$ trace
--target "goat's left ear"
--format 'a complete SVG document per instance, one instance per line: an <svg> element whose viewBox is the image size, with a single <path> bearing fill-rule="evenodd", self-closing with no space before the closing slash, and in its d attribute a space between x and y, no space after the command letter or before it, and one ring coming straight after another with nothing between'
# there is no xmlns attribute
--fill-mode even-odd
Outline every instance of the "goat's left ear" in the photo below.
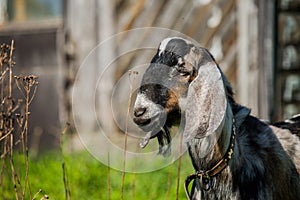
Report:
<svg viewBox="0 0 300 200"><path fill-rule="evenodd" d="M185 113L185 123L184 135L185 141L195 138L202 138L207 136L215 132L219 127L223 125L226 109L227 104L226 95L223 82L222 77L220 70L214 60L212 59L199 67L197 76L191 83L188 90L187 99L187 103Z"/></svg>

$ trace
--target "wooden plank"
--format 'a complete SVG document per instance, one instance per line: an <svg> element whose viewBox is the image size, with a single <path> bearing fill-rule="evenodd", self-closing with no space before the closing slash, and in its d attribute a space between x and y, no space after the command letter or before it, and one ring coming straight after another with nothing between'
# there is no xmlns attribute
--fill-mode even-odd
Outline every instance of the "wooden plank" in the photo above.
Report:
<svg viewBox="0 0 300 200"><path fill-rule="evenodd" d="M134 23L140 15L141 13L144 9L145 4L145 0L139 0L131 10L131 12L130 10L131 16L129 20L124 26L121 30L122 31L126 31L133 28L134 24Z"/></svg>
<svg viewBox="0 0 300 200"><path fill-rule="evenodd" d="M248 50L249 44L249 23L248 25L249 19L249 5L251 0L238 0L237 2L238 16L237 14L238 24L238 35L239 33L238 42L238 61L237 78L238 76L237 82L238 86L237 91L237 95L240 102L244 105L249 106L249 91L249 59L248 55L249 49Z"/></svg>
<svg viewBox="0 0 300 200"><path fill-rule="evenodd" d="M200 40L204 45L205 46L207 46L211 41L213 37L219 29L221 29L224 25L227 19L227 15L228 17L232 11L233 13L233 11L235 7L235 0L231 0L228 2L227 0L225 6L221 8L223 16L222 16L220 24L217 27L213 28L207 28L207 30L206 32Z"/></svg>

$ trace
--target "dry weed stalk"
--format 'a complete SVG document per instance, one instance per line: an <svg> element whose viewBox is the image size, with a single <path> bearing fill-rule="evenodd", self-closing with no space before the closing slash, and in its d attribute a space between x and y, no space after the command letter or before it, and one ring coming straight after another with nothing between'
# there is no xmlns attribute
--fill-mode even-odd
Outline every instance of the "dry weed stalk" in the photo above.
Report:
<svg viewBox="0 0 300 200"><path fill-rule="evenodd" d="M28 76L13 76L13 69L16 63L14 61L14 41L12 41L10 45L4 44L0 45L0 150L2 163L0 184L3 192L4 188L4 172L7 168L6 163L7 159L9 162L11 173L11 178L15 194L15 199L24 199L27 194L32 199L30 188L28 171L29 173L28 154L28 140L29 114L30 116L29 107L35 96L38 84L37 77L32 75ZM21 150L21 155L24 157L23 164L19 161L16 166L15 161L14 149ZM13 89L17 87L22 95L21 99L17 99L13 96L17 93ZM25 178L21 180L21 172L15 169L21 170L24 169L22 165L25 165ZM21 144L21 148L19 148L19 144Z"/></svg>
<svg viewBox="0 0 300 200"><path fill-rule="evenodd" d="M17 87L22 94L25 101L24 106L25 112L24 114L25 118L22 118L22 115L18 114L16 114L16 121L21 131L21 139L22 149L24 157L25 167L25 177L24 184L23 196L24 198L26 192L27 186L26 188L27 184L30 193L30 187L28 179L29 178L28 173L29 169L28 160L28 131L29 123L28 125L30 112L29 111L29 107L33 100L35 96L37 89L38 83L37 79L38 77L33 75L25 76L20 75L22 76L15 76L15 82Z"/></svg>
<svg viewBox="0 0 300 200"><path fill-rule="evenodd" d="M40 200L44 200L49 199L49 196L46 194L42 194L45 192L41 189L33 196L32 200L36 200L41 196L39 195L43 195L40 199Z"/></svg>
<svg viewBox="0 0 300 200"><path fill-rule="evenodd" d="M168 176L167 187L166 196L166 200L170 199L169 198L169 195L171 183L171 169L173 168L169 167Z"/></svg>
<svg viewBox="0 0 300 200"><path fill-rule="evenodd" d="M66 134L70 126L70 125L68 122L65 127L61 133L60 140L60 149L62 157L62 165L63 179L65 194L65 198L66 200L70 200L71 198L71 191L69 185L68 171L67 170L66 163L64 155L63 146L64 141L64 137Z"/></svg>
<svg viewBox="0 0 300 200"><path fill-rule="evenodd" d="M126 119L126 123L124 143L124 152L123 169L122 174L121 191L121 198L119 199L123 200L124 191L124 187L126 164L126 154L127 148L128 130L128 125L130 114L130 107L132 99L133 87L133 83L135 79L135 77L138 73L137 71L133 71L129 70L129 76L130 88L128 104L127 109ZM133 77L130 76L133 75Z"/></svg>
<svg viewBox="0 0 300 200"><path fill-rule="evenodd" d="M179 145L179 153L180 155L178 159L177 170L177 177L176 192L176 200L178 200L179 196L179 192L180 180L181 162L182 148L183 148L182 146L183 134L180 134Z"/></svg>
<svg viewBox="0 0 300 200"><path fill-rule="evenodd" d="M108 158L107 173L107 184L108 196L108 200L112 199L111 198L111 180L110 165L110 156L108 151Z"/></svg>

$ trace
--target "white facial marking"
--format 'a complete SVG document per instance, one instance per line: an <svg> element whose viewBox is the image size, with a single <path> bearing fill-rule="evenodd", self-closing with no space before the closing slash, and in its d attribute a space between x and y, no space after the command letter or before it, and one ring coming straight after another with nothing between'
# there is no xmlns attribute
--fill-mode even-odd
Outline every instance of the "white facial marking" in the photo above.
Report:
<svg viewBox="0 0 300 200"><path fill-rule="evenodd" d="M171 38L167 38L163 40L160 44L159 49L159 56L161 56L161 54L165 51L166 47L170 40L174 39L178 39L183 40L188 44L191 44L191 42L182 38L178 37L169 37Z"/></svg>
<svg viewBox="0 0 300 200"><path fill-rule="evenodd" d="M159 56L161 56L161 55L165 50L168 43L171 39L174 39L172 38L168 38L164 39L160 44L159 49Z"/></svg>
<svg viewBox="0 0 300 200"><path fill-rule="evenodd" d="M152 101L148 99L148 98L145 94L141 93L138 93L135 103L134 107L137 108L147 108L146 112L144 113L143 118L151 118L155 116L160 113L163 109L160 105L156 104Z"/></svg>
<svg viewBox="0 0 300 200"><path fill-rule="evenodd" d="M158 48L159 50L158 56L162 56L160 55L165 51L167 46L170 41L170 40L177 39L186 41L185 39L178 37L169 37L171 38L167 38L162 41L161 42Z"/></svg>

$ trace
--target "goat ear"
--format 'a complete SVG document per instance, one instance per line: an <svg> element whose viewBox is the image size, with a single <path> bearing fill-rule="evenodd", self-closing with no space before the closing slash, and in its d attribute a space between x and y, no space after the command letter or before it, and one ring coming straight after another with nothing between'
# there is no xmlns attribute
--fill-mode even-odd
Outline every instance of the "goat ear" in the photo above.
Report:
<svg viewBox="0 0 300 200"><path fill-rule="evenodd" d="M189 87L187 97L187 103L185 113L185 124L184 135L185 141L195 138L202 138L207 136L213 133L224 123L224 119L227 103L225 91L221 73L216 63L213 60L203 65L199 66L198 74L196 78L192 81Z"/></svg>

